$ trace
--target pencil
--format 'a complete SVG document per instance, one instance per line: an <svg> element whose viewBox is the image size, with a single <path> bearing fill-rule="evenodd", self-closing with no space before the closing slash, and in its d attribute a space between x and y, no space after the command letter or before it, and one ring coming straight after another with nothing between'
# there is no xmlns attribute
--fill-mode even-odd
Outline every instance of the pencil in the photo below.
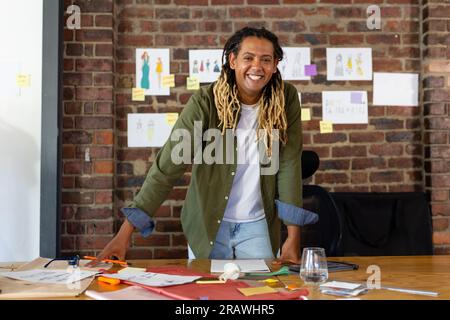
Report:
<svg viewBox="0 0 450 320"><path fill-rule="evenodd" d="M125 261L115 260L107 259L103 259L102 262L108 262L110 263L119 264L123 266L128 266L128 263ZM85 256L82 258L90 260L97 260L97 258L95 257L89 256Z"/></svg>

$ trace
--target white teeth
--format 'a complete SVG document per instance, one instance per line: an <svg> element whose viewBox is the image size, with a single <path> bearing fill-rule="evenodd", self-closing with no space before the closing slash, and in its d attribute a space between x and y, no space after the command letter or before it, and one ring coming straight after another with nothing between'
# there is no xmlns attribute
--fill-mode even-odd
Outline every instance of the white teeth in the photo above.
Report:
<svg viewBox="0 0 450 320"><path fill-rule="evenodd" d="M263 78L263 76L252 75L248 75L248 77L252 80L259 80Z"/></svg>

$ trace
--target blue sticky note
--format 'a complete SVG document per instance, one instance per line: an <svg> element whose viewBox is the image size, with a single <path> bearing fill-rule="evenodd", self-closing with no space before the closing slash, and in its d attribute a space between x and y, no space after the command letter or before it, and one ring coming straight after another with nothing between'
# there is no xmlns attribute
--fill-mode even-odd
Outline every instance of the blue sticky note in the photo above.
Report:
<svg viewBox="0 0 450 320"><path fill-rule="evenodd" d="M313 76L317 75L317 66L314 64L310 65L305 65L305 75L308 76Z"/></svg>
<svg viewBox="0 0 450 320"><path fill-rule="evenodd" d="M357 104L361 104L363 103L362 100L362 93L360 92L351 92L351 103Z"/></svg>

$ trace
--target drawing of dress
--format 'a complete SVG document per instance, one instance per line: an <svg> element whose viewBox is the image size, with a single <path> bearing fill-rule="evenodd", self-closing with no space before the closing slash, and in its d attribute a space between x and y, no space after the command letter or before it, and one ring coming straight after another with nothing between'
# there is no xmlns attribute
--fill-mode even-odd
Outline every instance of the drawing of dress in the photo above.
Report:
<svg viewBox="0 0 450 320"><path fill-rule="evenodd" d="M347 61L346 70L348 74L352 74L353 70L353 67L352 58L353 57L349 56Z"/></svg>
<svg viewBox="0 0 450 320"><path fill-rule="evenodd" d="M198 61L196 60L194 60L193 65L193 69L192 73L197 73L199 72L198 67Z"/></svg>
<svg viewBox="0 0 450 320"><path fill-rule="evenodd" d="M335 74L335 76L342 76L344 75L343 72L342 55L340 54L339 53L336 57Z"/></svg>
<svg viewBox="0 0 450 320"><path fill-rule="evenodd" d="M356 71L359 76L363 76L364 74L363 75L362 62L361 53L359 53L356 60L355 59L356 65Z"/></svg>
<svg viewBox="0 0 450 320"><path fill-rule="evenodd" d="M143 61L142 70L142 74L141 83L140 87L143 89L149 89L150 87L149 76L150 68L148 62L149 58L148 57L147 51L146 53L145 51L142 57Z"/></svg>
<svg viewBox="0 0 450 320"><path fill-rule="evenodd" d="M147 138L149 143L151 143L153 141L154 133L155 126L153 120L149 120L147 127Z"/></svg>
<svg viewBox="0 0 450 320"><path fill-rule="evenodd" d="M204 72L204 65L203 60L201 60L200 69L199 68L200 72Z"/></svg>
<svg viewBox="0 0 450 320"><path fill-rule="evenodd" d="M209 74L210 71L210 63L209 59L207 59L206 64L206 69Z"/></svg>
<svg viewBox="0 0 450 320"><path fill-rule="evenodd" d="M158 57L157 59L156 66L156 70L158 81L158 87L161 88L161 75L163 71L163 67L161 57Z"/></svg>
<svg viewBox="0 0 450 320"><path fill-rule="evenodd" d="M220 68L218 63L216 59L214 62L214 69L213 71L218 73L219 71L220 73Z"/></svg>
<svg viewBox="0 0 450 320"><path fill-rule="evenodd" d="M296 55L294 62L292 74L294 78L296 78L302 76L303 74L301 66L301 54L299 51Z"/></svg>

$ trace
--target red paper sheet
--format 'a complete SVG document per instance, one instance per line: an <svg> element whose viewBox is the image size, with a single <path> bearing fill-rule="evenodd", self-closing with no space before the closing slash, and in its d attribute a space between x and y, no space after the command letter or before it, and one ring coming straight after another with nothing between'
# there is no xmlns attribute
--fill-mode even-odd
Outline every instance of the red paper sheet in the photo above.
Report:
<svg viewBox="0 0 450 320"><path fill-rule="evenodd" d="M218 277L209 273L205 273L192 270L182 266L158 266L154 267L147 267L146 272L160 273L173 275L188 276L199 276L207 278L216 278Z"/></svg>
<svg viewBox="0 0 450 320"><path fill-rule="evenodd" d="M124 282L131 285L137 285L146 289L180 300L195 300L204 299L207 297L208 300L293 300L302 299L301 296L307 296L309 293L307 289L302 289L291 292L281 292L255 295L247 297L237 290L239 288L246 288L250 287L247 283L240 281L234 281L230 280L223 284L199 284L193 283L167 287L152 287L129 282Z"/></svg>

